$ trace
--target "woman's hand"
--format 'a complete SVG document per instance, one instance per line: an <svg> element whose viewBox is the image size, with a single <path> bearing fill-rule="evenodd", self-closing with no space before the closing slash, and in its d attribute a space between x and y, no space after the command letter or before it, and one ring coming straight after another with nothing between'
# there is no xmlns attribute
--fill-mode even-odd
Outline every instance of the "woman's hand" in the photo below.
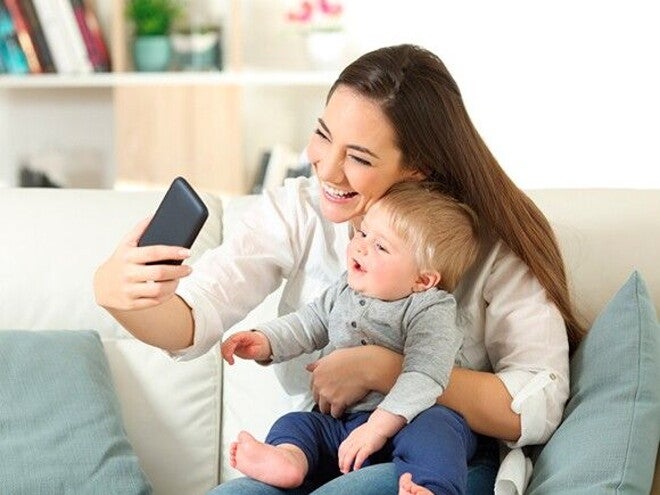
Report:
<svg viewBox="0 0 660 495"><path fill-rule="evenodd" d="M147 263L163 260L185 260L190 254L188 249L171 246L159 246L137 247L138 241L148 224L150 218L146 218L136 225L124 238L109 259L104 262L96 271L94 279L94 290L97 303L107 309L122 310L133 310L149 308L160 304L168 300L174 295L179 279L192 273L188 265L147 265Z"/></svg>
<svg viewBox="0 0 660 495"><path fill-rule="evenodd" d="M362 399L367 393L373 390L386 393L391 389L401 371L402 359L401 355L382 347L376 346L363 346L351 348L338 349L307 366L307 370L312 373L311 386L315 401L318 405L321 412L337 417L341 416L346 408Z"/></svg>

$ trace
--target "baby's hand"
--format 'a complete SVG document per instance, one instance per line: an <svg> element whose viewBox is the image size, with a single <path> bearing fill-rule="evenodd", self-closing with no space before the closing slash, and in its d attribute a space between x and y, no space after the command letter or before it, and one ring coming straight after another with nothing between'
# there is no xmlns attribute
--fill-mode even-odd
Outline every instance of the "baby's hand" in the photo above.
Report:
<svg viewBox="0 0 660 495"><path fill-rule="evenodd" d="M382 448L385 444L388 438L379 431L370 423L366 423L353 430L341 444L338 451L339 469L343 474L347 474L351 469L358 470L369 456Z"/></svg>
<svg viewBox="0 0 660 495"><path fill-rule="evenodd" d="M258 331L241 331L232 335L224 341L221 347L221 355L230 365L234 365L234 355L244 359L251 359L259 361L263 361L269 359L272 353L270 344L266 336L262 333Z"/></svg>

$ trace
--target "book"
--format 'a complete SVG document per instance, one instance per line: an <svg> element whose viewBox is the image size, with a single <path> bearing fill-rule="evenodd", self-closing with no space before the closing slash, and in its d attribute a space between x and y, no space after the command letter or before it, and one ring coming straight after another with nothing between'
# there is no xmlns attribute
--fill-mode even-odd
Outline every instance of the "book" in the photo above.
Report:
<svg viewBox="0 0 660 495"><path fill-rule="evenodd" d="M285 179L299 177L310 177L312 174L311 166L305 152L301 155L294 152L284 145L278 144L272 148L262 153L259 162L251 189L249 194L260 194L265 190L269 190L280 186Z"/></svg>
<svg viewBox="0 0 660 495"><path fill-rule="evenodd" d="M85 16L85 20L92 36L92 39L96 48L97 66L103 71L111 71L111 65L110 52L102 31L97 15L89 1L90 0L84 0Z"/></svg>
<svg viewBox="0 0 660 495"><path fill-rule="evenodd" d="M271 190L282 185L284 180L287 176L287 171L291 168L295 167L299 165L299 154L290 149L288 146L281 144L276 144L271 149L263 184L263 190Z"/></svg>
<svg viewBox="0 0 660 495"><path fill-rule="evenodd" d="M99 23L94 11L84 0L70 0L80 33L85 44L88 58L92 65L93 70L97 72L106 72L110 70L110 61L106 44L101 32Z"/></svg>
<svg viewBox="0 0 660 495"><path fill-rule="evenodd" d="M37 15L42 26L47 43L50 49L54 64L57 72L66 74L75 72L75 63L69 48L63 25L58 18L60 12L56 7L54 0L33 0L33 2Z"/></svg>
<svg viewBox="0 0 660 495"><path fill-rule="evenodd" d="M71 52L75 67L75 73L91 73L93 69L82 34L78 25L73 7L70 0L48 0L56 4L59 14L58 19L63 25L68 47Z"/></svg>
<svg viewBox="0 0 660 495"><path fill-rule="evenodd" d="M42 68L43 72L52 73L57 71L43 29L32 0L19 0L19 5L27 24L36 52L38 58Z"/></svg>
<svg viewBox="0 0 660 495"><path fill-rule="evenodd" d="M18 42L25 56L29 68L29 72L37 74L43 72L31 35L29 31L27 22L19 6L18 0L3 0L7 11L11 17Z"/></svg>
<svg viewBox="0 0 660 495"><path fill-rule="evenodd" d="M2 59L3 65L7 73L14 74L25 74L30 72L27 60L19 43L12 18L3 0L0 0L0 56Z"/></svg>
<svg viewBox="0 0 660 495"><path fill-rule="evenodd" d="M32 0L52 55L54 63L58 73L70 74L75 73L87 73L92 72L92 65L88 57L86 48L74 14L73 8L69 0Z"/></svg>
<svg viewBox="0 0 660 495"><path fill-rule="evenodd" d="M250 190L250 194L260 194L263 190L264 183L270 159L271 153L270 151L264 151L261 155L255 177L252 186Z"/></svg>

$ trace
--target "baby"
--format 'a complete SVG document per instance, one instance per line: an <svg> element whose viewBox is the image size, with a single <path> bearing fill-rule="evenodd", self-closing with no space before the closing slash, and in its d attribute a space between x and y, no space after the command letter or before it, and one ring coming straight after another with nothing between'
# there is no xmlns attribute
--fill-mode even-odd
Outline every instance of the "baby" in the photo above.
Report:
<svg viewBox="0 0 660 495"><path fill-rule="evenodd" d="M456 302L450 292L476 258L479 248L477 219L469 208L442 194L427 183L408 182L396 185L369 209L348 245L347 254L347 271L315 301L295 312L259 326L255 330L235 333L226 339L221 350L224 360L233 365L234 356L259 361L281 362L329 345L336 349L369 344L383 346L404 355L402 371L388 395L372 391L339 419L318 411L289 413L275 422L263 444L246 432L242 432L230 448L230 463L246 475L279 488L294 488L309 480L338 475L373 463L394 461L400 477L400 494L463 493L467 477L467 463L475 450L476 440L462 416L435 403L446 387L463 337L456 324Z"/></svg>

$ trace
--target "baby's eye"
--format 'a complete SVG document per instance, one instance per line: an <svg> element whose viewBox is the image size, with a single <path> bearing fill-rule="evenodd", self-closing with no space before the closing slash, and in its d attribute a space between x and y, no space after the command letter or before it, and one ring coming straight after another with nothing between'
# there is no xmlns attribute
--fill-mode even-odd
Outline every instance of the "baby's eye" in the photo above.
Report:
<svg viewBox="0 0 660 495"><path fill-rule="evenodd" d="M376 249L383 252L388 253L387 249L381 244L380 243L376 243L375 245Z"/></svg>
<svg viewBox="0 0 660 495"><path fill-rule="evenodd" d="M363 231L359 229L357 229L357 233L359 236L363 238L366 237L366 233Z"/></svg>

